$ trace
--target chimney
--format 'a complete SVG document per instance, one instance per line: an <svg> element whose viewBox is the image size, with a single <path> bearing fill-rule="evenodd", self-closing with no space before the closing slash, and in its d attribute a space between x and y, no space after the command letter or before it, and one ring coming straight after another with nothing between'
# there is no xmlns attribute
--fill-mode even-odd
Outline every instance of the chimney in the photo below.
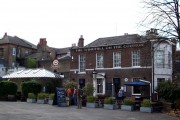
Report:
<svg viewBox="0 0 180 120"><path fill-rule="evenodd" d="M75 47L76 45L76 43L74 43L73 42L72 47Z"/></svg>
<svg viewBox="0 0 180 120"><path fill-rule="evenodd" d="M40 38L40 40L38 44L38 45L42 45L47 46L47 43L46 38Z"/></svg>
<svg viewBox="0 0 180 120"><path fill-rule="evenodd" d="M83 35L81 35L78 42L78 47L84 47L84 40Z"/></svg>
<svg viewBox="0 0 180 120"><path fill-rule="evenodd" d="M146 31L146 35L149 36L157 36L158 34L157 29L151 28L151 29Z"/></svg>

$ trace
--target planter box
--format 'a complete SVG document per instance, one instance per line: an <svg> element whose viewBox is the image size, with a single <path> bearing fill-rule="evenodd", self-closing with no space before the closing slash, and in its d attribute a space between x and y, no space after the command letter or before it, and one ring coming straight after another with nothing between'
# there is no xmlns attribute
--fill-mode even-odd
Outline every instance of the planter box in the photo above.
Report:
<svg viewBox="0 0 180 120"><path fill-rule="evenodd" d="M36 103L36 99L31 99L27 98L27 103Z"/></svg>
<svg viewBox="0 0 180 120"><path fill-rule="evenodd" d="M143 112L145 112L152 113L153 111L152 107L140 107L140 111Z"/></svg>
<svg viewBox="0 0 180 120"><path fill-rule="evenodd" d="M42 104L46 104L46 101L43 99L37 99L37 103Z"/></svg>
<svg viewBox="0 0 180 120"><path fill-rule="evenodd" d="M48 104L53 105L53 100L48 100Z"/></svg>
<svg viewBox="0 0 180 120"><path fill-rule="evenodd" d="M125 105L121 105L121 110L132 111L134 111L134 106Z"/></svg>
<svg viewBox="0 0 180 120"><path fill-rule="evenodd" d="M115 104L104 104L104 109L109 109L113 110L117 108L116 107Z"/></svg>
<svg viewBox="0 0 180 120"><path fill-rule="evenodd" d="M88 103L87 101L86 106L86 107L91 108L97 108L98 106L98 104L96 103Z"/></svg>

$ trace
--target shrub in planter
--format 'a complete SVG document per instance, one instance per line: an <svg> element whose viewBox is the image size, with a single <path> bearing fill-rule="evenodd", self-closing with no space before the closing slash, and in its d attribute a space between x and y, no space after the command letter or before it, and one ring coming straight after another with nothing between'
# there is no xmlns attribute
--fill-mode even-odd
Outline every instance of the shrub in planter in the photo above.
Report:
<svg viewBox="0 0 180 120"><path fill-rule="evenodd" d="M28 93L28 95L27 102L30 103L35 103L36 101L36 97L34 93Z"/></svg>
<svg viewBox="0 0 180 120"><path fill-rule="evenodd" d="M144 99L141 104L142 107L151 107L151 101L148 99Z"/></svg>
<svg viewBox="0 0 180 120"><path fill-rule="evenodd" d="M122 110L133 111L134 109L134 99L132 98L125 98L123 104L122 106L121 104L121 108Z"/></svg>
<svg viewBox="0 0 180 120"><path fill-rule="evenodd" d="M47 98L50 96L46 93L38 93L37 98L37 103L41 103L42 104L47 103Z"/></svg>
<svg viewBox="0 0 180 120"><path fill-rule="evenodd" d="M106 97L104 100L104 104L114 104L115 100L114 98L110 97Z"/></svg>
<svg viewBox="0 0 180 120"><path fill-rule="evenodd" d="M135 103L134 102L133 98L125 98L123 104L123 105L127 105L131 106Z"/></svg>
<svg viewBox="0 0 180 120"><path fill-rule="evenodd" d="M87 101L87 102L92 103L96 102L96 97L94 96L88 96L86 97Z"/></svg>
<svg viewBox="0 0 180 120"><path fill-rule="evenodd" d="M32 80L34 81L30 81L24 82L21 84L22 90L23 95L26 97L27 97L28 93L34 93L36 95L41 92L42 86L39 82Z"/></svg>
<svg viewBox="0 0 180 120"><path fill-rule="evenodd" d="M53 103L54 98L55 94L51 93L50 95L49 93L49 97L48 104L52 105Z"/></svg>
<svg viewBox="0 0 180 120"><path fill-rule="evenodd" d="M36 99L36 97L34 93L28 93L28 98L31 99Z"/></svg>
<svg viewBox="0 0 180 120"><path fill-rule="evenodd" d="M46 93L38 93L37 98L38 99L44 99L48 97L49 95Z"/></svg>
<svg viewBox="0 0 180 120"><path fill-rule="evenodd" d="M94 96L87 96L86 99L87 100L86 107L93 108L99 107L98 106L98 104L96 102L96 97Z"/></svg>
<svg viewBox="0 0 180 120"><path fill-rule="evenodd" d="M55 95L56 94L52 93L50 94L49 95L49 99L52 100L53 100Z"/></svg>
<svg viewBox="0 0 180 120"><path fill-rule="evenodd" d="M115 109L115 99L111 97L106 97L104 100L104 108L107 109Z"/></svg>
<svg viewBox="0 0 180 120"><path fill-rule="evenodd" d="M152 112L151 101L148 99L144 99L141 104L140 111L143 112L150 112L151 113Z"/></svg>
<svg viewBox="0 0 180 120"><path fill-rule="evenodd" d="M17 84L11 81L1 81L0 84L0 96L14 95L16 95L17 91Z"/></svg>

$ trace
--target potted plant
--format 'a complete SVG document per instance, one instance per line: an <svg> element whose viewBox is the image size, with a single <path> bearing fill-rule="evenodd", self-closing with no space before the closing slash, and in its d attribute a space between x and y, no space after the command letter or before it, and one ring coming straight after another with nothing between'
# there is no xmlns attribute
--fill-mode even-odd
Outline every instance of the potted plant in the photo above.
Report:
<svg viewBox="0 0 180 120"><path fill-rule="evenodd" d="M148 99L144 99L141 104L140 111L143 112L147 112L151 113L153 110L151 106L151 101Z"/></svg>
<svg viewBox="0 0 180 120"><path fill-rule="evenodd" d="M134 109L134 99L132 98L125 98L123 104L122 106L121 104L121 109L124 110L129 111L133 111Z"/></svg>
<svg viewBox="0 0 180 120"><path fill-rule="evenodd" d="M113 109L111 110L115 109L115 99L112 97L106 97L104 100L104 108L107 109Z"/></svg>
<svg viewBox="0 0 180 120"><path fill-rule="evenodd" d="M48 103L47 102L47 100L48 94L44 93L38 93L37 98L37 103L44 104Z"/></svg>
<svg viewBox="0 0 180 120"><path fill-rule="evenodd" d="M94 96L87 96L86 99L87 100L86 107L91 108L97 108L98 106L98 104L96 102L96 97Z"/></svg>
<svg viewBox="0 0 180 120"><path fill-rule="evenodd" d="M48 104L52 105L53 104L54 94L52 93L50 94L49 95Z"/></svg>
<svg viewBox="0 0 180 120"><path fill-rule="evenodd" d="M36 97L34 93L28 93L28 95L27 102L30 103L36 103Z"/></svg>

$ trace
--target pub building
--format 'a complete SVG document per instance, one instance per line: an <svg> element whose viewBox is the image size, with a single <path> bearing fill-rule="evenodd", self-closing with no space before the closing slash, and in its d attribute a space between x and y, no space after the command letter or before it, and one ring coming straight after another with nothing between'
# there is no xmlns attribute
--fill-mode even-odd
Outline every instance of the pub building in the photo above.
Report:
<svg viewBox="0 0 180 120"><path fill-rule="evenodd" d="M137 34L125 34L121 36L110 37L100 38L84 46L84 40L83 36L79 37L78 46L74 46L70 49L71 53L70 75L70 79L78 83L79 87L82 88L88 83L92 83L95 89L94 96L103 95L117 97L118 91L122 88L126 96L143 96L154 100L158 98L153 97L155 90L159 83L168 80L172 80L172 72L173 62L172 55L175 49L174 43L168 41L167 39L160 37L155 29L150 30L146 31L146 35L141 36Z"/></svg>

